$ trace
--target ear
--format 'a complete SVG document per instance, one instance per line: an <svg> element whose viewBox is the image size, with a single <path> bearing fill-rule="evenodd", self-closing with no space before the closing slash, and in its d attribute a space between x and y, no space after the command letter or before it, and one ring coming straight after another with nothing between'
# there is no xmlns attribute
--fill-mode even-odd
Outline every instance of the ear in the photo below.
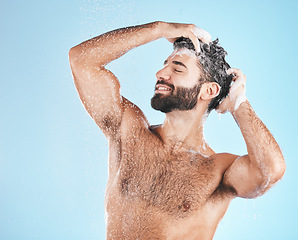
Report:
<svg viewBox="0 0 298 240"><path fill-rule="evenodd" d="M219 84L215 82L207 82L202 85L201 90L200 98L204 100L207 100L215 98L219 93L221 88Z"/></svg>

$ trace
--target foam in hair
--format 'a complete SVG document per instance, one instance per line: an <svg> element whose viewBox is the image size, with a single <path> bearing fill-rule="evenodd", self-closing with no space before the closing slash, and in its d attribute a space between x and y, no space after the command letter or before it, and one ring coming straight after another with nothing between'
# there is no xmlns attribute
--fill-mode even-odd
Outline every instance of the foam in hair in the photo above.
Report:
<svg viewBox="0 0 298 240"><path fill-rule="evenodd" d="M229 96L231 99L235 101L235 103L233 111L236 111L242 103L246 101L247 100L246 95L246 81L244 77L240 75L237 79L232 85L230 89ZM229 73L233 73L233 69L231 69L227 72Z"/></svg>
<svg viewBox="0 0 298 240"><path fill-rule="evenodd" d="M212 39L211 40L211 35L206 31L196 26L191 30L195 36L199 39L203 40L203 42L208 43L210 43Z"/></svg>
<svg viewBox="0 0 298 240"><path fill-rule="evenodd" d="M195 51L191 50L187 48L182 48L178 50L176 50L173 52L172 57L177 56L175 55L183 56L181 55L186 55L193 58L197 59L198 58Z"/></svg>
<svg viewBox="0 0 298 240"><path fill-rule="evenodd" d="M174 42L174 49L178 50L186 48L190 50L195 52L204 71L206 74L206 80L210 82L215 82L219 84L221 88L219 95L212 99L210 102L207 110L209 113L212 109L216 109L223 99L228 95L232 80L233 76L232 74L228 74L227 71L231 66L225 61L226 52L218 43L218 38L214 41L207 43L200 41L200 52L196 52L194 46L192 42L189 38L181 37Z"/></svg>

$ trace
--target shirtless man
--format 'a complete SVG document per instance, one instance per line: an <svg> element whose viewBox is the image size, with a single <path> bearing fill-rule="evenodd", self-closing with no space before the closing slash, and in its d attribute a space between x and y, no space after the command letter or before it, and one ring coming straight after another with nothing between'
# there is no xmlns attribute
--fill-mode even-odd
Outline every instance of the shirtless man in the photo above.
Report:
<svg viewBox="0 0 298 240"><path fill-rule="evenodd" d="M212 239L219 222L224 215L232 199L236 197L253 198L260 196L265 192L283 176L285 169L285 163L280 149L274 138L254 112L245 96L245 77L241 71L236 69L219 69L220 75L210 66L207 54L216 43L212 42L209 34L192 24L154 22L148 24L120 29L109 32L73 47L69 52L71 66L78 93L87 111L101 129L109 141L109 172L105 200L107 232L107 239L185 239ZM118 58L131 49L163 37L175 43L180 39L183 45L188 38L192 51L179 45L171 56L166 59L163 69L156 73L157 81L152 107L166 113L164 123L158 126L150 126L143 113L139 108L120 94L120 84L115 75L104 67L109 63ZM241 156L225 153L215 153L203 139L203 126L205 117L215 106L219 112L230 112L239 126L247 146L247 155ZM226 94L221 93L222 89L228 90L217 76L221 76L227 81L234 81L227 97L222 101ZM219 96L216 102L210 103ZM224 62L223 67L229 66Z"/></svg>

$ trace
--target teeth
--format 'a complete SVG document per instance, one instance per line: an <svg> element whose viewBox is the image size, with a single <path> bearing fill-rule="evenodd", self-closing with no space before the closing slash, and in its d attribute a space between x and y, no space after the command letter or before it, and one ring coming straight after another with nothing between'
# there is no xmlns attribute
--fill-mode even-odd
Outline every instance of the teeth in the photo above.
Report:
<svg viewBox="0 0 298 240"><path fill-rule="evenodd" d="M170 89L165 87L158 87L158 90L163 90L170 91Z"/></svg>

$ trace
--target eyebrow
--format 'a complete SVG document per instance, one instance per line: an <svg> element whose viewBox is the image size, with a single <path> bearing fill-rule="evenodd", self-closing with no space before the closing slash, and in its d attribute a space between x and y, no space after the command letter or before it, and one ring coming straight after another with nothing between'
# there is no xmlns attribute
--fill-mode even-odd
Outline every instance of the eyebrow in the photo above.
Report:
<svg viewBox="0 0 298 240"><path fill-rule="evenodd" d="M187 66L181 62L179 61L172 61L173 64L185 67L186 69L187 67ZM165 66L168 62L168 60L165 60L164 63Z"/></svg>

